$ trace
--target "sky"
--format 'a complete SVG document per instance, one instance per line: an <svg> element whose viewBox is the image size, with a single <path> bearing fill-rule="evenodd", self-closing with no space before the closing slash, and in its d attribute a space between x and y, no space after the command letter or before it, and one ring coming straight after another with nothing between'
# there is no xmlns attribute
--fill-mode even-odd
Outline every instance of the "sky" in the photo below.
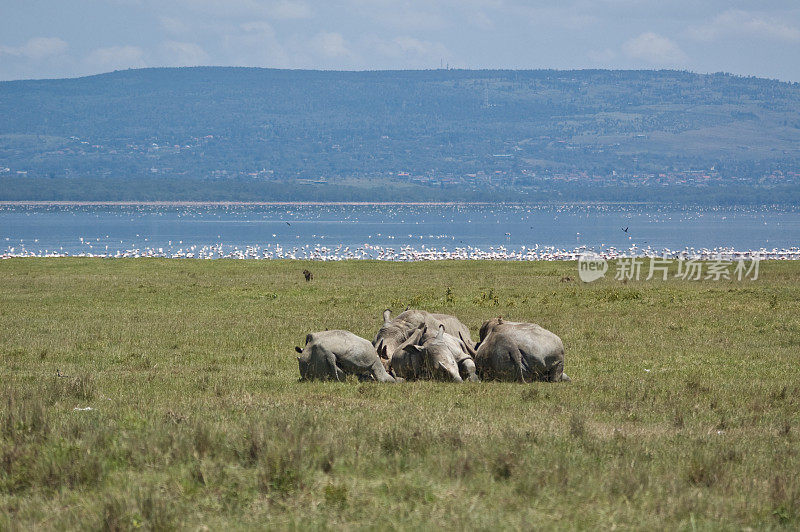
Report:
<svg viewBox="0 0 800 532"><path fill-rule="evenodd" d="M724 72L800 82L800 0L549 0L327 0L0 0L0 80L74 77L130 68L210 65L349 70L459 68L537 69L542 68L683 69L701 73Z"/></svg>

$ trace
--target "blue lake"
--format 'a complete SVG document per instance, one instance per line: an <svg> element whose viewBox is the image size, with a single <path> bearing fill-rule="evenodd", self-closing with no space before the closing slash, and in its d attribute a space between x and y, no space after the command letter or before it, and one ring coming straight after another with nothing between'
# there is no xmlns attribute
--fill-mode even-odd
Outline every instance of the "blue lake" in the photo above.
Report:
<svg viewBox="0 0 800 532"><path fill-rule="evenodd" d="M0 209L0 251L7 254L55 252L74 255L84 253L113 255L125 251L150 249L167 256L194 247L214 246L223 250L255 248L308 251L315 248L362 249L403 248L447 250L469 247L484 250L501 247L511 250L551 247L570 251L583 246L593 250L643 248L680 250L686 248L733 248L738 250L779 249L800 246L800 210L796 207L684 207L664 205L574 204L565 205L379 204L137 205L31 205L1 204Z"/></svg>

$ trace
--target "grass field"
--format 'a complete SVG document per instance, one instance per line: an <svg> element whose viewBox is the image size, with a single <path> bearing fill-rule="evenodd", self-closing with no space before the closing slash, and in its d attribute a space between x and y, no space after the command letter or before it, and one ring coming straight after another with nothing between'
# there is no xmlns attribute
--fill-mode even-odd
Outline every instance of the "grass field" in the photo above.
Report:
<svg viewBox="0 0 800 532"><path fill-rule="evenodd" d="M762 263L758 281L559 282L563 275L577 277L575 263L421 263L51 259L0 260L0 529L188 529L307 528L587 529L596 527L691 529L800 528L800 263ZM539 323L562 337L567 350L565 367L572 384L462 383L299 383L294 349L309 331L342 327L372 340L387 306L397 312L409 306L456 315L476 333L483 320L496 315ZM307 266L316 279L306 284L300 272Z"/></svg>

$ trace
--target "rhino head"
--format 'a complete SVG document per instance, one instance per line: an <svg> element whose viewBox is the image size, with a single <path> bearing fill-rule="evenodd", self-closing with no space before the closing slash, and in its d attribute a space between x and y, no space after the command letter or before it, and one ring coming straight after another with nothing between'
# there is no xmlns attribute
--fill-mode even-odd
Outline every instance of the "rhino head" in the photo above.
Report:
<svg viewBox="0 0 800 532"><path fill-rule="evenodd" d="M480 329L479 336L479 340L478 344L482 343L497 325L504 323L502 316L497 317L484 322Z"/></svg>
<svg viewBox="0 0 800 532"><path fill-rule="evenodd" d="M308 379L309 369L310 364L308 358L303 355L303 349L297 346L296 346L294 350L302 355L296 357L298 362L300 374L300 381L304 381Z"/></svg>
<svg viewBox="0 0 800 532"><path fill-rule="evenodd" d="M439 380L459 382L463 381L459 371L456 355L451 351L451 347L444 341L444 326L440 324L437 335L421 345L417 343L425 334L425 326L421 326L400 348L420 358L424 372L432 379Z"/></svg>
<svg viewBox="0 0 800 532"><path fill-rule="evenodd" d="M381 358L385 360L390 360L395 352L407 339L408 330L400 325L393 323L391 319L391 311L387 309L383 314L384 322L379 331L373 344Z"/></svg>

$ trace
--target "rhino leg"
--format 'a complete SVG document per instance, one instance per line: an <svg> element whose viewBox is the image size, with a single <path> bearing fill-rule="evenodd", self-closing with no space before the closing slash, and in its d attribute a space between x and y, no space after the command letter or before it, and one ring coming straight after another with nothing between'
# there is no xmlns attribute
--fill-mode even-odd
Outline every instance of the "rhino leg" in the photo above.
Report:
<svg viewBox="0 0 800 532"><path fill-rule="evenodd" d="M552 366L548 372L547 377L547 381L552 382L559 382L563 380L564 373L563 372L563 361L559 361Z"/></svg>
<svg viewBox="0 0 800 532"><path fill-rule="evenodd" d="M395 380L386 370L380 359L373 364L371 370L371 374L373 378L379 382L395 382Z"/></svg>
<svg viewBox="0 0 800 532"><path fill-rule="evenodd" d="M343 376L344 372L336 365L336 358L335 354L330 351L324 348L322 354L327 362L329 373L329 377L333 380L340 382L343 380L340 377L340 372Z"/></svg>
<svg viewBox="0 0 800 532"><path fill-rule="evenodd" d="M524 376L523 356L520 350L515 346L510 351L510 356L513 363L516 367L518 371L518 375L519 379L522 383L526 383Z"/></svg>

